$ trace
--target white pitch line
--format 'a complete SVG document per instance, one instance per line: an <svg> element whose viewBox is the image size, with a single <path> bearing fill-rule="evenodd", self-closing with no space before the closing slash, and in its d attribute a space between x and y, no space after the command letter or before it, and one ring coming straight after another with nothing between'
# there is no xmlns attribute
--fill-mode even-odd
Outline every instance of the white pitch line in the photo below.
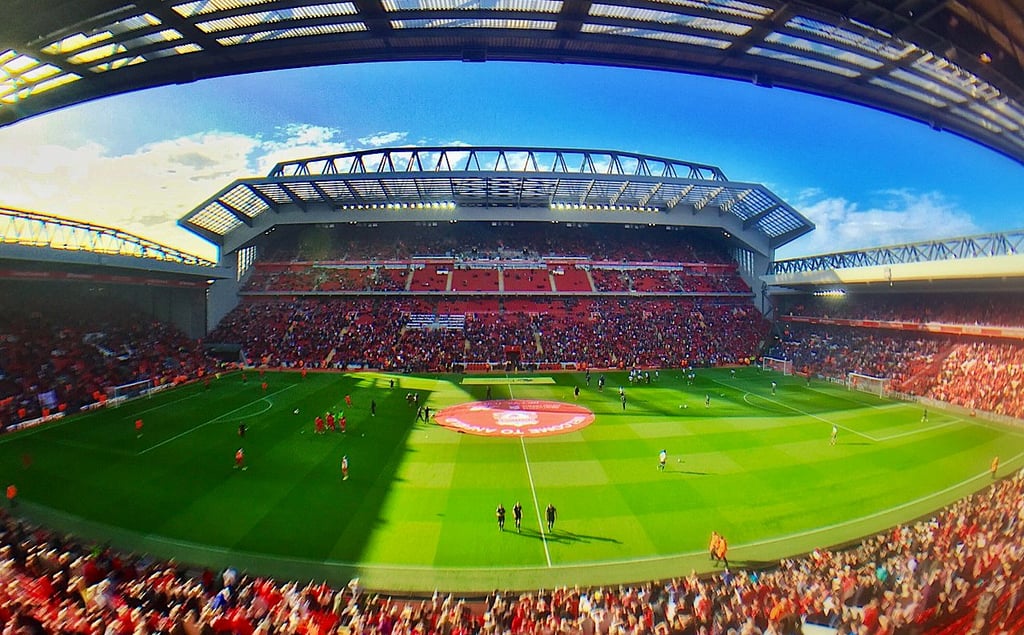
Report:
<svg viewBox="0 0 1024 635"><path fill-rule="evenodd" d="M520 436L522 450L530 484L531 492L538 521L538 525L544 549L547 566L552 567L551 558L544 528L544 521L542 517L531 468L526 449L524 436ZM512 393L511 382L506 373L508 389L510 398L514 399Z"/></svg>
<svg viewBox="0 0 1024 635"><path fill-rule="evenodd" d="M882 437L874 437L865 433L860 432L848 427L831 421L824 418L798 409L782 402L753 393L745 391L743 397L744 401L753 406L747 396L753 396L788 408L806 416L809 416L824 422L831 424L877 443L884 442L900 438L929 432L950 426L960 422L964 422L964 419L957 418L941 423L922 428L918 428L909 431ZM723 385L727 386L729 385L715 380L711 380Z"/></svg>
<svg viewBox="0 0 1024 635"><path fill-rule="evenodd" d="M294 387L297 384L292 384L284 388L261 398L250 402L198 425L137 453L136 456L140 456L152 450L160 447L206 426L226 418L230 415L246 408L256 403L266 400L270 397L281 393Z"/></svg>
<svg viewBox="0 0 1024 635"><path fill-rule="evenodd" d="M860 405L876 409L885 410L903 404L897 403L892 403L881 405L875 405L840 395L815 388L811 386L806 386L805 389L811 391L834 398L839 399Z"/></svg>
<svg viewBox="0 0 1024 635"><path fill-rule="evenodd" d="M920 428L879 438L879 441L886 441L928 432L936 430L959 423L961 422L955 418L951 420L924 428Z"/></svg>
<svg viewBox="0 0 1024 635"><path fill-rule="evenodd" d="M525 439L520 436L524 459L527 470L530 483L532 497L534 503L538 521L538 525L544 549L547 565L550 568L552 564L544 528L544 522L542 518L531 469L529 460L526 452Z"/></svg>
<svg viewBox="0 0 1024 635"><path fill-rule="evenodd" d="M772 403L779 405L804 415L835 426L874 442L879 442L880 440L866 434L811 413L806 412L777 400L762 396L748 391L744 391L744 395L751 395ZM712 379L713 382L736 390L740 390L739 388L735 388L726 383Z"/></svg>
<svg viewBox="0 0 1024 635"><path fill-rule="evenodd" d="M205 393L197 392L191 395L177 399L143 410L137 412L133 415L129 415L129 419L132 416L137 416L151 411L158 410L182 401L196 397Z"/></svg>

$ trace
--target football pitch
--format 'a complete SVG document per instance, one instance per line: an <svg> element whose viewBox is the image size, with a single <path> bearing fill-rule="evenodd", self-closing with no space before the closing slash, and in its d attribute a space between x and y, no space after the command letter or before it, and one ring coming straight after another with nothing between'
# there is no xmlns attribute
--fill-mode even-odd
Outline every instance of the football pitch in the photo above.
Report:
<svg viewBox="0 0 1024 635"><path fill-rule="evenodd" d="M707 555L708 535L716 530L729 540L731 568L756 567L816 548L838 545L924 515L990 483L990 460L999 455L1001 477L1024 464L1024 431L944 411L888 400L835 385L753 369L699 369L691 383L680 370L662 371L650 382L630 384L625 373L608 371L602 392L595 371L588 386L584 373L461 375L409 375L374 373L233 373L212 381L208 388L195 384L0 437L0 480L20 489L16 514L115 547L215 568L231 566L259 574L344 583L356 576L368 588L415 592L439 589L460 592L616 583L673 577L717 568ZM456 430L434 421L437 411L462 404L479 422L502 421L507 427L484 437L475 423ZM534 435L527 424L563 406L571 410L573 426L548 425ZM314 432L315 415L344 412L347 431ZM419 419L411 394L432 411L429 423ZM518 500L524 509L521 532L514 527L512 507ZM549 503L558 509L554 527L548 530L543 511ZM498 529L495 511L500 502L508 511L504 532ZM235 452L244 447L245 469L235 466ZM350 478L342 479L341 457L348 456ZM660 451L668 453L664 471L658 467Z"/></svg>

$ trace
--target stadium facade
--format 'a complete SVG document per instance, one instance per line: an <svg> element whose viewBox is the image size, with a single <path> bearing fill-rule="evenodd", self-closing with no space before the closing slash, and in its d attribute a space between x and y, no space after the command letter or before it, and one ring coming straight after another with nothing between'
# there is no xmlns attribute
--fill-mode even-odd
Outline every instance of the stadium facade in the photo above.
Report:
<svg viewBox="0 0 1024 635"><path fill-rule="evenodd" d="M729 180L720 168L703 164L615 151L548 148L459 146L379 149L279 163L263 178L237 179L183 217L178 223L219 246L224 267L237 270L236 284L242 284L245 271L256 260L264 238L278 226L313 225L329 228L342 224L386 228L402 223L534 223L662 228L669 231L696 228L716 231L722 243L727 245L758 302L764 299L758 278L770 265L776 249L812 230L814 225L764 185ZM238 287L224 281L214 285L210 313L212 326L237 303Z"/></svg>

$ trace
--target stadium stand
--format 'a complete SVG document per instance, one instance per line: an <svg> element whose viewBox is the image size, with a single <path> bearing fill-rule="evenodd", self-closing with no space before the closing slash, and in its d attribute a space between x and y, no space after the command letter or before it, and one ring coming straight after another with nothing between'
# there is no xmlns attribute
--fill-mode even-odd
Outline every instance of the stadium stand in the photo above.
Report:
<svg viewBox="0 0 1024 635"><path fill-rule="evenodd" d="M802 296L794 299L783 299L778 310L783 315L792 316L823 317L963 325L1005 326L1009 327L1024 326L1024 296L1014 293L958 293L954 295L934 293L902 293L879 295L858 295L847 298L809 297Z"/></svg>
<svg viewBox="0 0 1024 635"><path fill-rule="evenodd" d="M865 295L839 299L798 297L785 300L779 309L785 328L769 355L793 360L795 368L838 379L851 372L892 379L892 391L928 398L960 406L971 411L982 411L1019 419L1024 418L1024 405L1017 389L1023 379L1020 365L1024 357L1024 345L1011 329L1021 324L1019 308L1024 300L1019 294L968 294L951 296L935 294Z"/></svg>
<svg viewBox="0 0 1024 635"><path fill-rule="evenodd" d="M916 375L916 371L927 366L949 343L948 339L872 330L794 324L782 334L782 339L770 349L769 356L792 360L796 369L804 371L808 370L822 376L842 379L852 372L877 377L889 377L899 386Z"/></svg>
<svg viewBox="0 0 1024 635"><path fill-rule="evenodd" d="M70 414L110 398L113 387L148 380L155 387L196 378L217 368L217 362L206 355L198 342L191 340L171 326L148 317L137 308L114 300L89 288L65 288L59 293L30 296L19 293L19 302L4 303L0 310L0 398L0 429L59 413Z"/></svg>
<svg viewBox="0 0 1024 635"><path fill-rule="evenodd" d="M519 299L506 302L504 310L497 309L493 300L486 304L469 301L461 305L464 329L445 335L443 351L437 340L424 347L423 323L434 324L460 313L451 300L435 308L403 299L353 299L260 301L242 304L226 318L210 337L211 341L240 343L253 363L285 367L378 368L423 371L459 370L461 362L484 362L501 369L506 361L505 346L517 346L524 369L544 364L570 364L574 367L661 367L747 363L767 333L767 324L756 309L745 303L707 303L623 298L569 299Z"/></svg>
<svg viewBox="0 0 1024 635"><path fill-rule="evenodd" d="M518 222L508 226L496 226L487 222L433 223L390 223L386 230L362 225L346 225L332 229L301 227L277 227L260 258L263 263L278 262L321 263L364 262L413 259L417 257L446 258L456 261L538 261L542 259L576 256L610 265L625 262L678 263L700 263L704 265L732 265L731 259L718 241L697 231L686 232L685 240L677 232L656 228L646 228L617 231L602 227L559 224Z"/></svg>
<svg viewBox="0 0 1024 635"><path fill-rule="evenodd" d="M347 225L344 233L282 228L267 249L274 259L290 254L292 261L258 261L242 293L244 300L207 339L240 345L252 362L284 367L377 368L428 371L503 368L510 362L524 368L619 367L636 366L659 367L749 363L767 334L767 324L752 304L750 290L720 245L707 236L645 229L632 230L627 237L616 229L520 223L511 227L465 222L437 228L414 224L399 224L385 236L373 228ZM355 256L363 260L344 268L341 259ZM449 325L461 315L458 329ZM456 331L433 335L432 330Z"/></svg>

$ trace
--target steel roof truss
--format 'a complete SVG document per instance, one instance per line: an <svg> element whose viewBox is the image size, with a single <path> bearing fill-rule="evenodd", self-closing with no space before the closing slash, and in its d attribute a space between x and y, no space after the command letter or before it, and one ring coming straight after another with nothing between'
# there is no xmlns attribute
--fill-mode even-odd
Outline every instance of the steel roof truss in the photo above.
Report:
<svg viewBox="0 0 1024 635"><path fill-rule="evenodd" d="M714 200L719 194L725 190L725 187L720 186L710 190L708 193L694 204L694 213L698 212L702 210Z"/></svg>
<svg viewBox="0 0 1024 635"><path fill-rule="evenodd" d="M252 218L228 202L222 199L218 199L216 203L227 211L232 215L249 227L253 227L253 222Z"/></svg>
<svg viewBox="0 0 1024 635"><path fill-rule="evenodd" d="M280 186L284 192L291 200L295 204L304 212L308 212L306 201L300 196L291 190L288 183L281 183Z"/></svg>
<svg viewBox="0 0 1024 635"><path fill-rule="evenodd" d="M254 196L264 202L271 210L276 212L278 207L277 203L268 197L262 192L251 184L245 184L245 188Z"/></svg>

